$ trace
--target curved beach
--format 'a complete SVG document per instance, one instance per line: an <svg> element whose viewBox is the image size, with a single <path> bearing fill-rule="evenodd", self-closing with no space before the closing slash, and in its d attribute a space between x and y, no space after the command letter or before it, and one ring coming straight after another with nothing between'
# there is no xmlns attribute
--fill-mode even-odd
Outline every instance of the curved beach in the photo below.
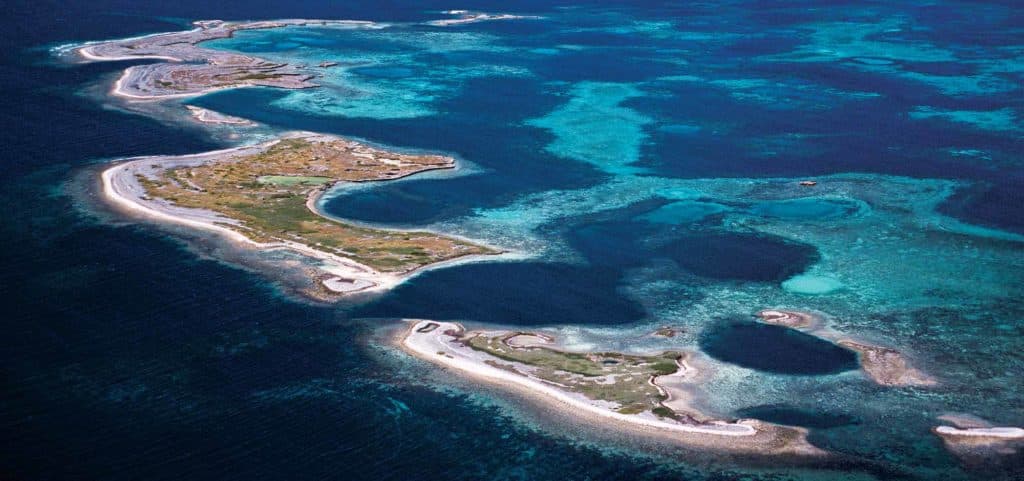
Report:
<svg viewBox="0 0 1024 481"><path fill-rule="evenodd" d="M460 324L448 322L420 320L410 322L410 326L402 332L396 342L405 351L419 358L453 370L464 376L524 394L584 422L611 422L623 429L633 431L644 436L658 437L683 444L723 450L764 454L823 455L822 451L806 442L803 430L778 426L755 420L742 420L731 422L716 420L697 422L686 416L675 419L645 413L623 414L614 403L595 399L561 388L556 384L531 375L526 375L509 365L499 364L505 361L466 347L460 340L466 332ZM661 391L669 389L650 380ZM678 365L678 369L685 369L685 365Z"/></svg>

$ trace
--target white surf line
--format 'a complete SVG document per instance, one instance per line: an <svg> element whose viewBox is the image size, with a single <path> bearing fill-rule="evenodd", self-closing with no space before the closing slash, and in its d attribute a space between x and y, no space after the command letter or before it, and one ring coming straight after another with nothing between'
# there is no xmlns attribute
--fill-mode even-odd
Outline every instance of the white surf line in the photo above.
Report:
<svg viewBox="0 0 1024 481"><path fill-rule="evenodd" d="M759 433L752 425L718 421L708 425L688 425L624 414L608 410L569 395L563 391L528 377L511 373L468 357L452 346L450 342L454 338L444 333L450 330L463 331L462 326L453 323L430 321L420 321L415 323L402 340L402 344L412 352L422 359L503 384L510 383L547 397L572 409L642 427L681 432L689 434L703 434L723 436L750 436ZM439 326L424 334L417 331L433 323Z"/></svg>

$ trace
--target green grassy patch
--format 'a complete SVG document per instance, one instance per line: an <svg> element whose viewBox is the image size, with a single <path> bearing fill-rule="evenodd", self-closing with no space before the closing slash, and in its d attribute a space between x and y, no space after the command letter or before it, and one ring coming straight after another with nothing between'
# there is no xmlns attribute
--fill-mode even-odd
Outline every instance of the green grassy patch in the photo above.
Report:
<svg viewBox="0 0 1024 481"><path fill-rule="evenodd" d="M305 185L321 185L329 183L333 180L329 177L311 176L298 176L276 175L265 175L257 178L257 182L261 184L268 184L288 186Z"/></svg>

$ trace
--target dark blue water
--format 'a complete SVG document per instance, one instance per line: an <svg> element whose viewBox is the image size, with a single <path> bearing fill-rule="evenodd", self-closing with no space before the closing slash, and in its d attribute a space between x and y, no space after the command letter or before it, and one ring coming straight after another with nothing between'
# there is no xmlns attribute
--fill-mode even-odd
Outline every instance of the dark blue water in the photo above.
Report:
<svg viewBox="0 0 1024 481"><path fill-rule="evenodd" d="M480 263L427 272L385 294L383 299L355 309L353 315L359 317L398 317L472 320L505 324L539 325L565 322L583 324L619 324L642 319L643 312L638 303L619 294L620 272L614 269L581 267L566 264L517 262L513 263Z"/></svg>
<svg viewBox="0 0 1024 481"><path fill-rule="evenodd" d="M748 417L779 424L817 429L825 429L850 425L858 422L855 417L847 414L826 412L818 412L785 405L762 405L749 407L736 411L735 415L742 418Z"/></svg>
<svg viewBox="0 0 1024 481"><path fill-rule="evenodd" d="M700 347L707 354L717 359L741 366L766 372L796 375L816 375L833 374L858 368L857 354L850 350L808 334L786 327L743 321L722 322L714 328L705 331L700 341Z"/></svg>
<svg viewBox="0 0 1024 481"><path fill-rule="evenodd" d="M764 236L721 232L715 219L667 232L634 219L647 205L543 229L566 240L586 262L576 264L534 262L476 264L425 273L374 303L348 310L308 305L285 298L261 276L203 259L153 229L102 224L77 205L67 181L84 166L105 159L134 155L191 153L222 147L198 132L110 109L78 93L125 64L55 65L45 49L52 44L179 29L195 18L339 18L416 21L449 7L562 13L547 1L506 4L387 1L362 5L320 1L186 2L12 2L4 5L5 29L0 39L0 203L0 297L4 302L0 410L0 479L738 479L725 464L690 468L604 450L524 427L499 409L467 396L441 393L413 381L427 374L383 360L367 339L385 321L357 321L353 318L405 316L520 324L616 325L643 319L647 312L622 289L629 269L667 262L695 283L715 280L766 285L803 271L818 258L813 247ZM789 51L799 42L786 33L756 33L836 16L854 4L834 5L836 14L809 9L802 2L763 4L739 11L697 4L669 7L623 2L582 7L577 19L522 24L501 22L472 27L528 49L562 43L602 47L642 43L631 35L568 30L632 18L686 20L690 32L744 31L752 35L724 45L670 37L643 40L652 49L684 49L707 73L825 83L833 88L879 92L880 98L793 111L737 100L723 91L654 80L676 72L671 63L643 52L628 60L594 49L528 62L536 77L487 77L468 80L458 94L439 102L436 115L427 119L387 120L317 116L267 105L282 93L260 89L230 90L192 102L283 128L340 133L404 147L453 152L483 167L484 174L446 180L411 180L336 198L327 208L336 215L370 221L418 224L451 219L483 207L501 206L526 193L594 186L608 176L589 163L557 158L545 150L553 134L523 125L565 101L546 80L646 81L658 95L625 102L653 118L699 122L699 130L649 128L640 163L654 174L681 177L809 176L838 172L869 172L982 181L946 203L944 211L968 221L1024 233L1019 194L1024 186L1023 137L906 118L916 104L964 110L1021 107L1019 92L950 97L905 79L821 63L757 63L750 57ZM724 324L703 338L702 345L711 356L757 370L804 375L837 373L857 368L853 353L796 331L748 323ZM826 430L820 442L843 453L887 459L886 468L871 471L881 479L970 479L923 427L914 447L831 433L854 425L848 415L777 407L748 408L741 415ZM972 6L923 5L885 13L914 17L937 42L966 42L982 48L1019 43L1020 13L1007 1L999 14L981 15ZM882 317L927 331L940 313L971 327L978 322L924 309ZM423 55L424 60L472 64L498 53ZM937 74L976 72L975 67L917 63L915 68ZM365 77L397 79L417 72L363 69ZM948 154L949 149L984 149L992 161ZM1019 318L1019 302L1007 299L999 323ZM798 148L772 138L793 132L807 136ZM812 104L822 99L795 89L790 102ZM1005 369L994 365L981 376L999 377ZM1010 479L1016 471L995 471L992 479Z"/></svg>

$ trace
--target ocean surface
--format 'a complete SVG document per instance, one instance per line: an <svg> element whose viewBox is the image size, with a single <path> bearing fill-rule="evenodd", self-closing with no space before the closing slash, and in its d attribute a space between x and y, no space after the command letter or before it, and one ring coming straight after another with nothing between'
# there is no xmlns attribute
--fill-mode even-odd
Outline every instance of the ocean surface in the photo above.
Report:
<svg viewBox="0 0 1024 481"><path fill-rule="evenodd" d="M430 480L1023 479L1024 452L958 459L930 430L944 413L969 413L1001 426L1024 426L1024 12L1016 2L504 2L156 1L28 2L5 3L0 68L0 269L2 377L0 479L361 479ZM400 148L450 153L460 159L459 172L333 190L320 204L331 215L372 225L427 228L480 240L521 254L515 259L464 264L423 273L379 298L335 305L312 304L288 294L272 276L220 261L216 251L150 226L121 221L89 201L97 165L126 156L194 153L256 140L242 128L228 136L165 114L182 102L261 122L267 131L313 130ZM387 339L403 317L458 320L472 326L545 328L573 347L624 350L684 349L712 368L697 402L703 411L724 418L751 417L810 429L809 441L837 456L808 467L780 459L753 463L661 446L579 425L502 392L453 378L392 348ZM186 29L194 19L357 18L381 23L376 29L289 28L247 31L203 45L293 63L337 62L312 90L236 89L170 103L167 110L132 107L103 95L127 63L67 64L53 53L66 44ZM818 311L832 333L898 349L939 384L931 388L883 388L861 374L855 353L815 336L754 322L753 314L768 307ZM453 8L542 17L443 27L423 25ZM648 335L662 325L679 330L671 340Z"/></svg>

